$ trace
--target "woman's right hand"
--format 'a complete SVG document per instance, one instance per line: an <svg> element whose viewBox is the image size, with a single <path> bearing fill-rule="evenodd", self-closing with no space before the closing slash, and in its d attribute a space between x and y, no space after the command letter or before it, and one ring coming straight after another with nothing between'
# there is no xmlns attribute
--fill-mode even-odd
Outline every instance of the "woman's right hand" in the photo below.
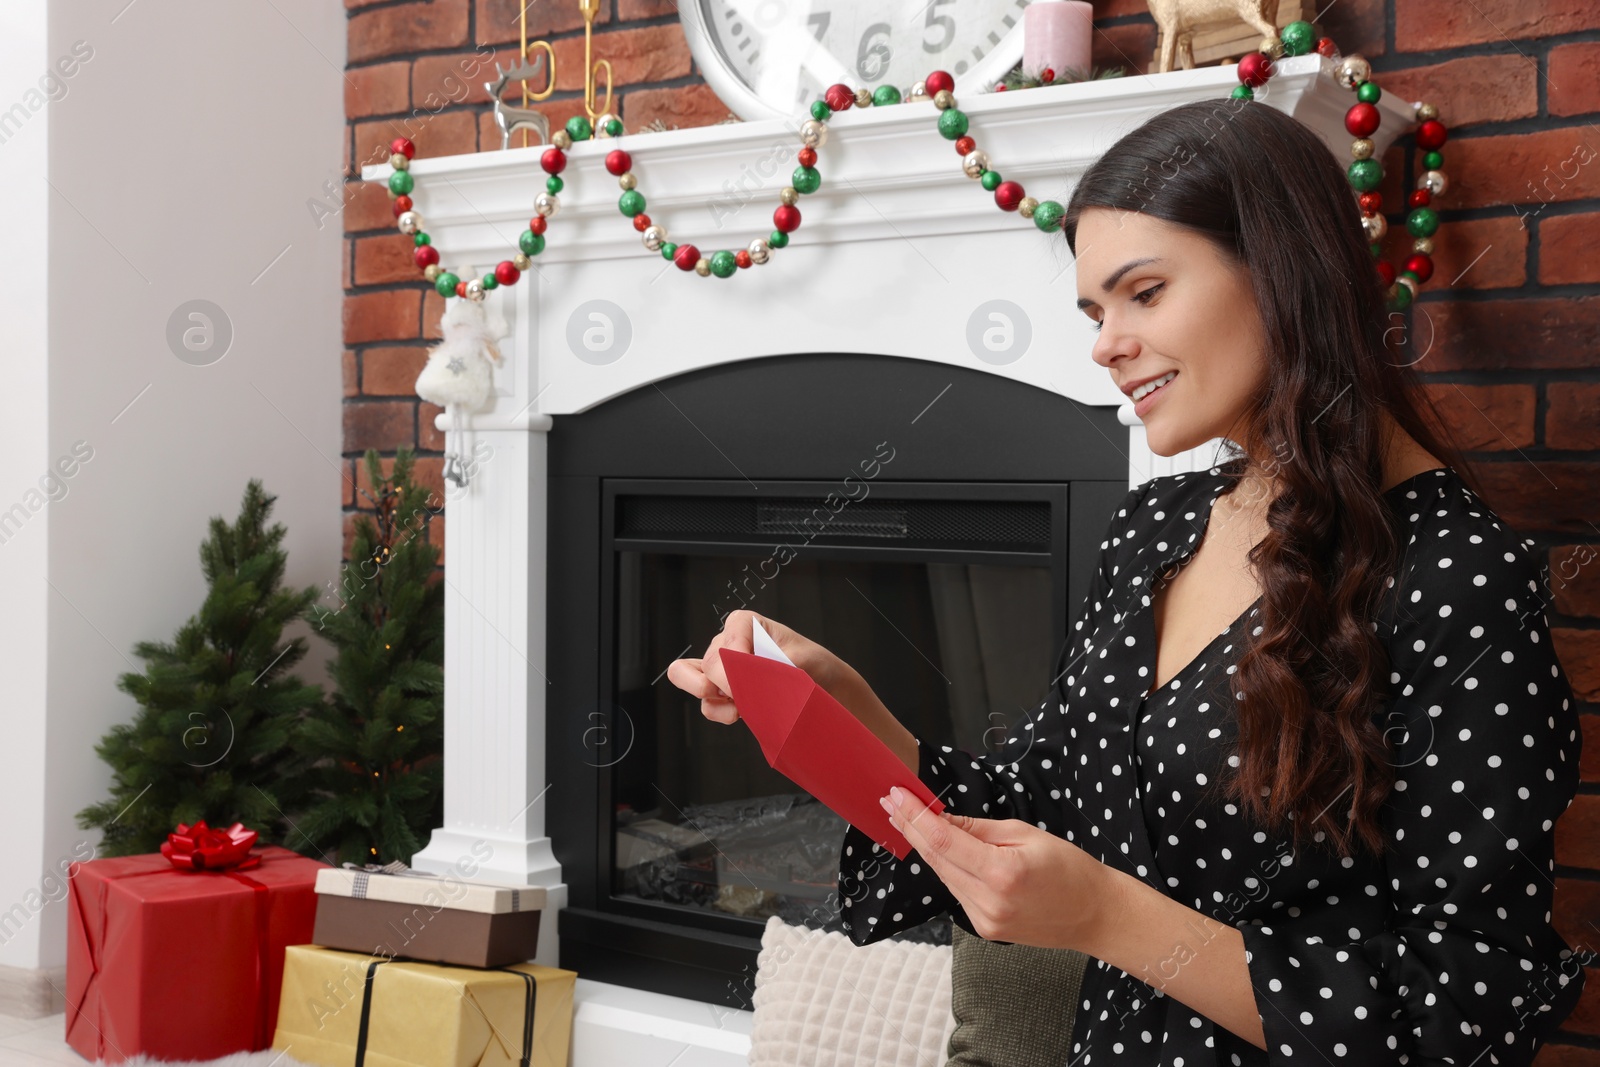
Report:
<svg viewBox="0 0 1600 1067"><path fill-rule="evenodd" d="M782 624L745 609L731 611L725 618L722 631L712 639L701 658L679 658L668 665L667 676L672 683L691 695L701 699L703 716L718 722L730 724L739 719L718 653L722 647L753 654L752 619L759 619L762 626L794 664L804 670L826 690L830 690L838 660L831 652Z"/></svg>

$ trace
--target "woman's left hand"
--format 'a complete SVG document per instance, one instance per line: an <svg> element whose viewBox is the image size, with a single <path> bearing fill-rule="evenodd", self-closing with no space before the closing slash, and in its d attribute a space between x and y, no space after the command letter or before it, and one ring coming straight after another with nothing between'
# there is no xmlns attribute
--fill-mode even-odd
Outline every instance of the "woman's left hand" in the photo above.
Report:
<svg viewBox="0 0 1600 1067"><path fill-rule="evenodd" d="M906 790L893 786L888 798L879 799L894 825L961 903L975 931L986 939L1090 952L1105 933L1113 928L1124 899L1123 874L1099 862L1072 843L1019 819L995 820L933 812Z"/></svg>

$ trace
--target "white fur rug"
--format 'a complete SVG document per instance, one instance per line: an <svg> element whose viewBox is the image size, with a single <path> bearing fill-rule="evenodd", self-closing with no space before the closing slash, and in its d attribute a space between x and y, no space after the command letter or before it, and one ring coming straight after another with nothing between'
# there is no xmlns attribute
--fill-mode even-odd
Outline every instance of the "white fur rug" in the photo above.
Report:
<svg viewBox="0 0 1600 1067"><path fill-rule="evenodd" d="M269 1049L257 1052L241 1052L219 1059L207 1061L172 1061L152 1059L142 1055L132 1057L124 1061L121 1067L173 1067L180 1064L184 1067L308 1067L301 1062L279 1051Z"/></svg>

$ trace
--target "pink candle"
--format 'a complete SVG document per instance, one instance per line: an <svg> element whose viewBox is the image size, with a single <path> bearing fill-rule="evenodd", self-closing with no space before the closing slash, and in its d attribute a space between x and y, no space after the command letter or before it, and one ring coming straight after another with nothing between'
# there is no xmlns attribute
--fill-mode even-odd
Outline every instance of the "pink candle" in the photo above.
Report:
<svg viewBox="0 0 1600 1067"><path fill-rule="evenodd" d="M1092 28L1092 4L1081 0L1031 0L1024 12L1024 53L1022 66L1024 73L1037 78L1045 68L1052 69L1059 80L1069 68L1075 68L1087 76L1089 72Z"/></svg>

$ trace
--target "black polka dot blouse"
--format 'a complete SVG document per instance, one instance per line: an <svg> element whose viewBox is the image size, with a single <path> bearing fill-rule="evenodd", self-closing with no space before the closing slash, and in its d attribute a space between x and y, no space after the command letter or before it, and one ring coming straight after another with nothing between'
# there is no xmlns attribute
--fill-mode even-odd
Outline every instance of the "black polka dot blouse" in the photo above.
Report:
<svg viewBox="0 0 1600 1067"><path fill-rule="evenodd" d="M1574 1008L1584 984L1581 960L1551 926L1554 824L1575 795L1581 739L1571 689L1552 647L1541 594L1543 575L1530 550L1448 466L1422 472L1386 491L1405 554L1378 625L1388 642L1393 697L1380 712L1398 779L1380 815L1390 843L1387 857L1293 848L1263 831L1208 784L1237 762L1230 676L1260 598L1167 683L1149 695L1157 641L1148 590L1153 579L1194 554L1215 500L1236 480L1233 467L1153 478L1130 492L1114 515L1075 634L1062 652L1055 688L997 755L981 757L919 744L919 776L955 814L1029 820L1203 914L1239 928L1268 1049L1261 1050L1159 989L1183 955L1136 975L1091 959L1077 1005L1038 1005L1041 1011L1076 1012L1071 1067L1128 1064L1180 1067L1309 1063L1525 1065ZM902 862L851 827L840 851L844 930L857 945L876 941L944 912L972 932L961 906L914 851Z"/></svg>

